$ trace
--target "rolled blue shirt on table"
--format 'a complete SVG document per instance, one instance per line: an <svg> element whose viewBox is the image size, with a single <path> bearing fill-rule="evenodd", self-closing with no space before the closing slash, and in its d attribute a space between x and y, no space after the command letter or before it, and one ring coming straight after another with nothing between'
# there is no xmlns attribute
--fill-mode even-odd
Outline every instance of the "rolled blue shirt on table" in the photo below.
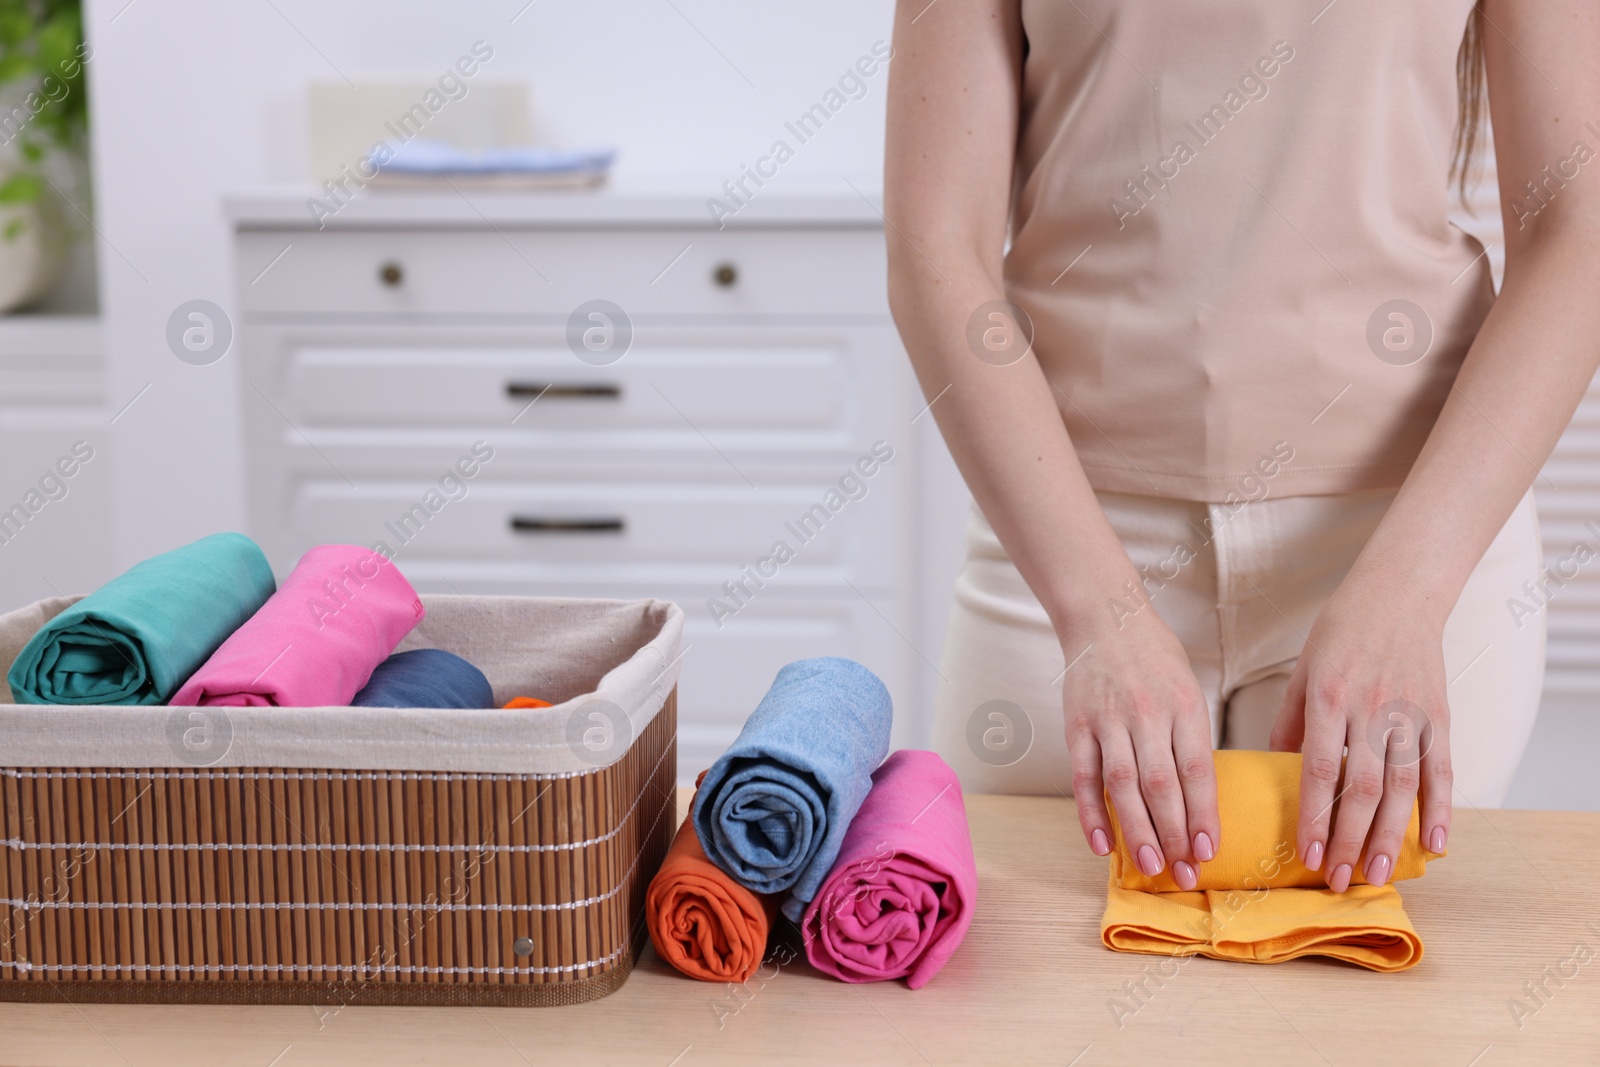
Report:
<svg viewBox="0 0 1600 1067"><path fill-rule="evenodd" d="M757 893L791 892L781 909L792 920L799 921L838 854L844 834L870 788L872 773L888 753L892 716L891 698L882 681L867 668L847 658L825 657L798 661L784 666L730 748L710 768L696 795L691 819L706 855L743 885Z"/></svg>

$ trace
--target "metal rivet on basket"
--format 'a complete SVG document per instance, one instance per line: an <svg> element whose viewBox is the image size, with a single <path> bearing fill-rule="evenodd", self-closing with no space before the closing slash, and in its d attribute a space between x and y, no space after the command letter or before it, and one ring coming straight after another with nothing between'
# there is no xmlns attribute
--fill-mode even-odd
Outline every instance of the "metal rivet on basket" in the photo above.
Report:
<svg viewBox="0 0 1600 1067"><path fill-rule="evenodd" d="M521 937L514 942L513 949L517 956L526 958L532 956L534 949L534 943L532 939L527 937Z"/></svg>

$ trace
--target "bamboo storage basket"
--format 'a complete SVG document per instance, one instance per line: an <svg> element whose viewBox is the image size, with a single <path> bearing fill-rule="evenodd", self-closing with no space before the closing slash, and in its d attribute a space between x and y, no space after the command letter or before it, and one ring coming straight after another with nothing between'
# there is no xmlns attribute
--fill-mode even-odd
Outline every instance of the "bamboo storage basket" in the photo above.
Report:
<svg viewBox="0 0 1600 1067"><path fill-rule="evenodd" d="M423 596L428 615L399 648L440 647L464 656L488 675L498 704L523 694L556 701L551 709L479 710L0 706L0 1000L208 1003L560 1005L595 999L622 986L645 942L644 893L674 834L676 685L683 612L670 602ZM31 634L77 598L58 598L0 617L0 677Z"/></svg>

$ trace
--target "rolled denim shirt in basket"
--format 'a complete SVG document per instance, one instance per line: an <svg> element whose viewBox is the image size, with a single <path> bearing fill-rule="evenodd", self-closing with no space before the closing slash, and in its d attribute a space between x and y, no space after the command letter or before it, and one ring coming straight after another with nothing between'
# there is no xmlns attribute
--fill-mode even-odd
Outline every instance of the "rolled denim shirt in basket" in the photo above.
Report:
<svg viewBox="0 0 1600 1067"><path fill-rule="evenodd" d="M351 707L458 708L478 709L495 707L492 685L476 666L459 656L441 649L421 648L391 655L376 667L368 681L351 700Z"/></svg>

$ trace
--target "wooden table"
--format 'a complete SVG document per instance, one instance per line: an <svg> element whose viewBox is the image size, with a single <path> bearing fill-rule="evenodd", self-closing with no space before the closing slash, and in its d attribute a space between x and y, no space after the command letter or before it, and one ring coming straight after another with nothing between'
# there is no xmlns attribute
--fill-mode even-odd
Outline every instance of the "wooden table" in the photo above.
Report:
<svg viewBox="0 0 1600 1067"><path fill-rule="evenodd" d="M945 970L916 993L899 982L855 987L821 977L801 960L743 991L681 978L647 950L625 988L600 1002L560 1009L89 1006L0 1004L0 1064L243 1065L470 1063L501 1065L597 1063L687 1067L709 1063L962 1064L984 1062L1089 1066L1108 1064L1412 1064L1483 1067L1512 1063L1596 1063L1600 1055L1600 814L1457 810L1450 856L1401 890L1427 954L1409 973L1382 975L1318 959L1266 966L1113 954L1099 944L1098 923L1105 897L1105 864L1084 847L1070 803L1057 798L968 797L980 874L980 904L970 935ZM1524 983L1545 987L1534 1000ZM1149 994L1128 994L1141 979Z"/></svg>

